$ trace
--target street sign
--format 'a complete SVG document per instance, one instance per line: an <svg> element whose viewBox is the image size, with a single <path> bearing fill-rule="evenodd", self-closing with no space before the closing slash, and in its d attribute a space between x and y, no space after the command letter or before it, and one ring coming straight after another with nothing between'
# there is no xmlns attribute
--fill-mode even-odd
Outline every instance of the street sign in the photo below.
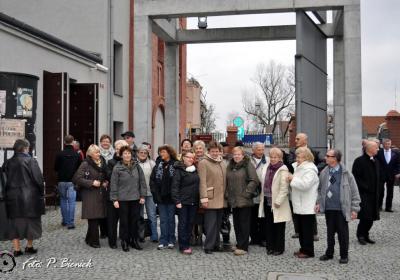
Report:
<svg viewBox="0 0 400 280"><path fill-rule="evenodd" d="M239 116L237 117L233 120L233 124L238 127L239 127L243 126L244 122L243 118L242 118Z"/></svg>

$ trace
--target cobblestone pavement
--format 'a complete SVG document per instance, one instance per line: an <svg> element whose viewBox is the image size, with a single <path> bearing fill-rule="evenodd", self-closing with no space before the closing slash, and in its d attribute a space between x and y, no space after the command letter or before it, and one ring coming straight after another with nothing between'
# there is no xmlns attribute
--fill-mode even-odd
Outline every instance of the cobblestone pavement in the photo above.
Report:
<svg viewBox="0 0 400 280"><path fill-rule="evenodd" d="M375 223L371 232L371 238L377 241L376 245L360 246L355 237L356 222L350 223L350 262L346 265L339 265L338 260L338 250L336 250L335 259L327 262L320 262L317 257L324 253L326 242L326 233L325 220L323 216L318 216L320 242L315 242L316 248L316 258L303 260L298 260L292 254L299 247L296 239L290 238L293 228L289 222L286 232L286 250L283 255L275 257L266 255L265 248L251 246L248 255L239 257L235 256L231 253L215 253L211 255L205 255L199 247L195 248L193 255L189 256L182 255L176 250L156 251L156 244L145 241L143 251L130 250L127 254L120 249L114 250L109 248L105 239L101 240L102 249L93 249L85 244L86 221L78 219L76 230L68 230L61 227L59 210L49 210L43 218L44 236L33 244L40 250L34 260L42 262L42 267L32 268L26 266L23 270L23 263L29 259L25 255L16 259L17 265L13 271L7 274L0 274L0 279L147 279L266 279L268 272L300 272L332 276L336 279L400 279L400 200L399 187L395 188L394 208L395 213L382 212L381 220ZM75 262L87 262L91 260L92 268L60 268L63 257ZM0 242L0 250L11 250L11 242ZM55 258L58 263L46 267L51 258ZM79 215L80 203L78 203L77 217ZM234 242L234 233L231 238Z"/></svg>

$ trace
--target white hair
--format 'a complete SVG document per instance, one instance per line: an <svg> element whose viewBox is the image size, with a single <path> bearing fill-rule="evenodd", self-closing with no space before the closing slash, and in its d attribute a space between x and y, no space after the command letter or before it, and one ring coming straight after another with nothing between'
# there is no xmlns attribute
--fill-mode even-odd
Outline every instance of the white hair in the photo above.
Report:
<svg viewBox="0 0 400 280"><path fill-rule="evenodd" d="M252 145L252 149L254 150L255 149L259 146L265 147L265 145L263 143L259 142L254 142Z"/></svg>

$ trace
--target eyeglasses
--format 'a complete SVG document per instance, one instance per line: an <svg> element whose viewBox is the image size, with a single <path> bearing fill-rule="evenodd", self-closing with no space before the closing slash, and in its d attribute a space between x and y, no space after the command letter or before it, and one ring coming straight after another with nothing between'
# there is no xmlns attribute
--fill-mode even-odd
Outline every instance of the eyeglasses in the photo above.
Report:
<svg viewBox="0 0 400 280"><path fill-rule="evenodd" d="M327 153L326 157L331 158L335 158L335 156L333 155L328 155Z"/></svg>

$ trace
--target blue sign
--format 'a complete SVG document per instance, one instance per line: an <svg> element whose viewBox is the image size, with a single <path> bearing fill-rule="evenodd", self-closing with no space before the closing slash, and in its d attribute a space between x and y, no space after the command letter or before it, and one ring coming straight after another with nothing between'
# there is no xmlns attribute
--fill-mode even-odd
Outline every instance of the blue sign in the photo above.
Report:
<svg viewBox="0 0 400 280"><path fill-rule="evenodd" d="M244 122L243 118L242 118L239 116L237 117L233 120L233 124L237 127L239 127L243 126Z"/></svg>
<svg viewBox="0 0 400 280"><path fill-rule="evenodd" d="M245 132L243 125L242 127L241 125L238 129L237 135L239 140L242 140L244 136Z"/></svg>

